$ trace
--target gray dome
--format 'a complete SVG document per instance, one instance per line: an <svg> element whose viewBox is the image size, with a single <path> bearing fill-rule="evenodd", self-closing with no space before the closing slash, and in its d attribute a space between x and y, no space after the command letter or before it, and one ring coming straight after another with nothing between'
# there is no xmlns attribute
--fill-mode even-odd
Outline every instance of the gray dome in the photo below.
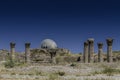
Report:
<svg viewBox="0 0 120 80"><path fill-rule="evenodd" d="M42 41L41 44L41 48L48 49L53 49L57 48L57 44L55 43L56 42L50 39L46 39Z"/></svg>

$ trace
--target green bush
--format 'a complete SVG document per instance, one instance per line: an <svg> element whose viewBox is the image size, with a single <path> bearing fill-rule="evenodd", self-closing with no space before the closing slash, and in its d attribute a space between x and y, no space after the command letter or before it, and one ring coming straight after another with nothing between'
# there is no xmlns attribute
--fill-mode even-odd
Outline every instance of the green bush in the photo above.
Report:
<svg viewBox="0 0 120 80"><path fill-rule="evenodd" d="M14 72L12 72L11 75L16 75L16 73Z"/></svg>
<svg viewBox="0 0 120 80"><path fill-rule="evenodd" d="M110 67L105 68L102 72L103 73L109 75L107 76L112 76L114 73L119 74L120 72L120 70L119 69L115 69Z"/></svg>
<svg viewBox="0 0 120 80"><path fill-rule="evenodd" d="M60 76L64 76L65 74L65 72L60 72L59 70L58 75Z"/></svg>
<svg viewBox="0 0 120 80"><path fill-rule="evenodd" d="M36 75L42 75L42 72L38 71L36 71Z"/></svg>
<svg viewBox="0 0 120 80"><path fill-rule="evenodd" d="M49 80L57 80L58 79L58 75L54 74L50 74L49 76Z"/></svg>
<svg viewBox="0 0 120 80"><path fill-rule="evenodd" d="M73 63L69 66L74 67L77 65L74 63Z"/></svg>
<svg viewBox="0 0 120 80"><path fill-rule="evenodd" d="M15 64L12 60L10 60L6 62L5 61L4 66L7 68L12 68L16 65Z"/></svg>
<svg viewBox="0 0 120 80"><path fill-rule="evenodd" d="M103 71L103 73L106 73L104 74L108 73L112 73L116 71L116 69L110 68L105 68Z"/></svg>

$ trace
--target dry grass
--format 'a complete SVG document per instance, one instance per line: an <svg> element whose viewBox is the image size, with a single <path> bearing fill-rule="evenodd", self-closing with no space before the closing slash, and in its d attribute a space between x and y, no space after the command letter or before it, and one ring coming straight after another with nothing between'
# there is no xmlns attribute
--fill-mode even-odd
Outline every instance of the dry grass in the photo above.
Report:
<svg viewBox="0 0 120 80"><path fill-rule="evenodd" d="M43 65L43 64L25 65L16 66L13 68L5 68L3 64L0 64L0 80L120 80L120 64L118 63L89 63L91 64L87 63L88 64L80 63L69 63L71 64L62 65L46 64Z"/></svg>

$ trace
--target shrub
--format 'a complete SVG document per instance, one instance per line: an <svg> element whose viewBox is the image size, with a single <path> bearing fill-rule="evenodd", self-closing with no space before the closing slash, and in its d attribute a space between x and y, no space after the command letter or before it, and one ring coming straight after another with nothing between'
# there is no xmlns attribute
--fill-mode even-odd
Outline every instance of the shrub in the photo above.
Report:
<svg viewBox="0 0 120 80"><path fill-rule="evenodd" d="M57 80L58 79L58 75L54 74L50 74L49 76L49 80Z"/></svg>
<svg viewBox="0 0 120 80"><path fill-rule="evenodd" d="M103 73L109 75L107 76L112 76L114 72L115 73L119 73L120 71L120 70L108 67L109 68L105 68L102 72Z"/></svg>
<svg viewBox="0 0 120 80"><path fill-rule="evenodd" d="M109 68L105 68L103 71L103 73L111 73L115 72L115 69Z"/></svg>
<svg viewBox="0 0 120 80"><path fill-rule="evenodd" d="M60 72L59 70L58 75L60 76L64 76L65 74L65 72Z"/></svg>
<svg viewBox="0 0 120 80"><path fill-rule="evenodd" d="M56 63L58 64L64 62L63 57L60 56L56 56Z"/></svg>
<svg viewBox="0 0 120 80"><path fill-rule="evenodd" d="M15 64L12 60L10 60L6 62L5 61L4 66L7 68L12 68L16 65Z"/></svg>
<svg viewBox="0 0 120 80"><path fill-rule="evenodd" d="M42 75L42 72L38 71L36 71L36 75Z"/></svg>
<svg viewBox="0 0 120 80"><path fill-rule="evenodd" d="M74 63L73 63L69 66L74 67L77 65Z"/></svg>
<svg viewBox="0 0 120 80"><path fill-rule="evenodd" d="M102 74L100 72L96 71L95 71L91 74L95 76L97 74Z"/></svg>
<svg viewBox="0 0 120 80"><path fill-rule="evenodd" d="M12 71L11 75L15 75L17 73L13 72Z"/></svg>

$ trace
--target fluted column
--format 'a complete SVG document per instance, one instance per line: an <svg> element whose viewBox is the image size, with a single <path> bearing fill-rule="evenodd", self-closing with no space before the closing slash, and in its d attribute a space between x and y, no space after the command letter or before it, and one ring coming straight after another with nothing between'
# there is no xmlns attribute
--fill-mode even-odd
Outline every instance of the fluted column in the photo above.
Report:
<svg viewBox="0 0 120 80"><path fill-rule="evenodd" d="M88 63L88 42L86 42L88 41L84 42L84 52L83 59L84 63Z"/></svg>
<svg viewBox="0 0 120 80"><path fill-rule="evenodd" d="M89 45L88 56L88 61L89 63L94 62L94 39L93 38L89 38L88 41Z"/></svg>
<svg viewBox="0 0 120 80"><path fill-rule="evenodd" d="M103 51L102 47L103 49L103 43L99 42L101 43L98 43L98 62L103 62L103 56L102 58Z"/></svg>
<svg viewBox="0 0 120 80"><path fill-rule="evenodd" d="M17 45L13 42L11 42L10 45L10 58L11 60L15 60L15 45Z"/></svg>
<svg viewBox="0 0 120 80"><path fill-rule="evenodd" d="M25 61L26 63L30 63L30 43L25 43Z"/></svg>
<svg viewBox="0 0 120 80"><path fill-rule="evenodd" d="M112 53L112 49L113 39L112 38L108 38L107 40L106 38L107 46L107 62L113 62L113 58L112 55L113 57Z"/></svg>

